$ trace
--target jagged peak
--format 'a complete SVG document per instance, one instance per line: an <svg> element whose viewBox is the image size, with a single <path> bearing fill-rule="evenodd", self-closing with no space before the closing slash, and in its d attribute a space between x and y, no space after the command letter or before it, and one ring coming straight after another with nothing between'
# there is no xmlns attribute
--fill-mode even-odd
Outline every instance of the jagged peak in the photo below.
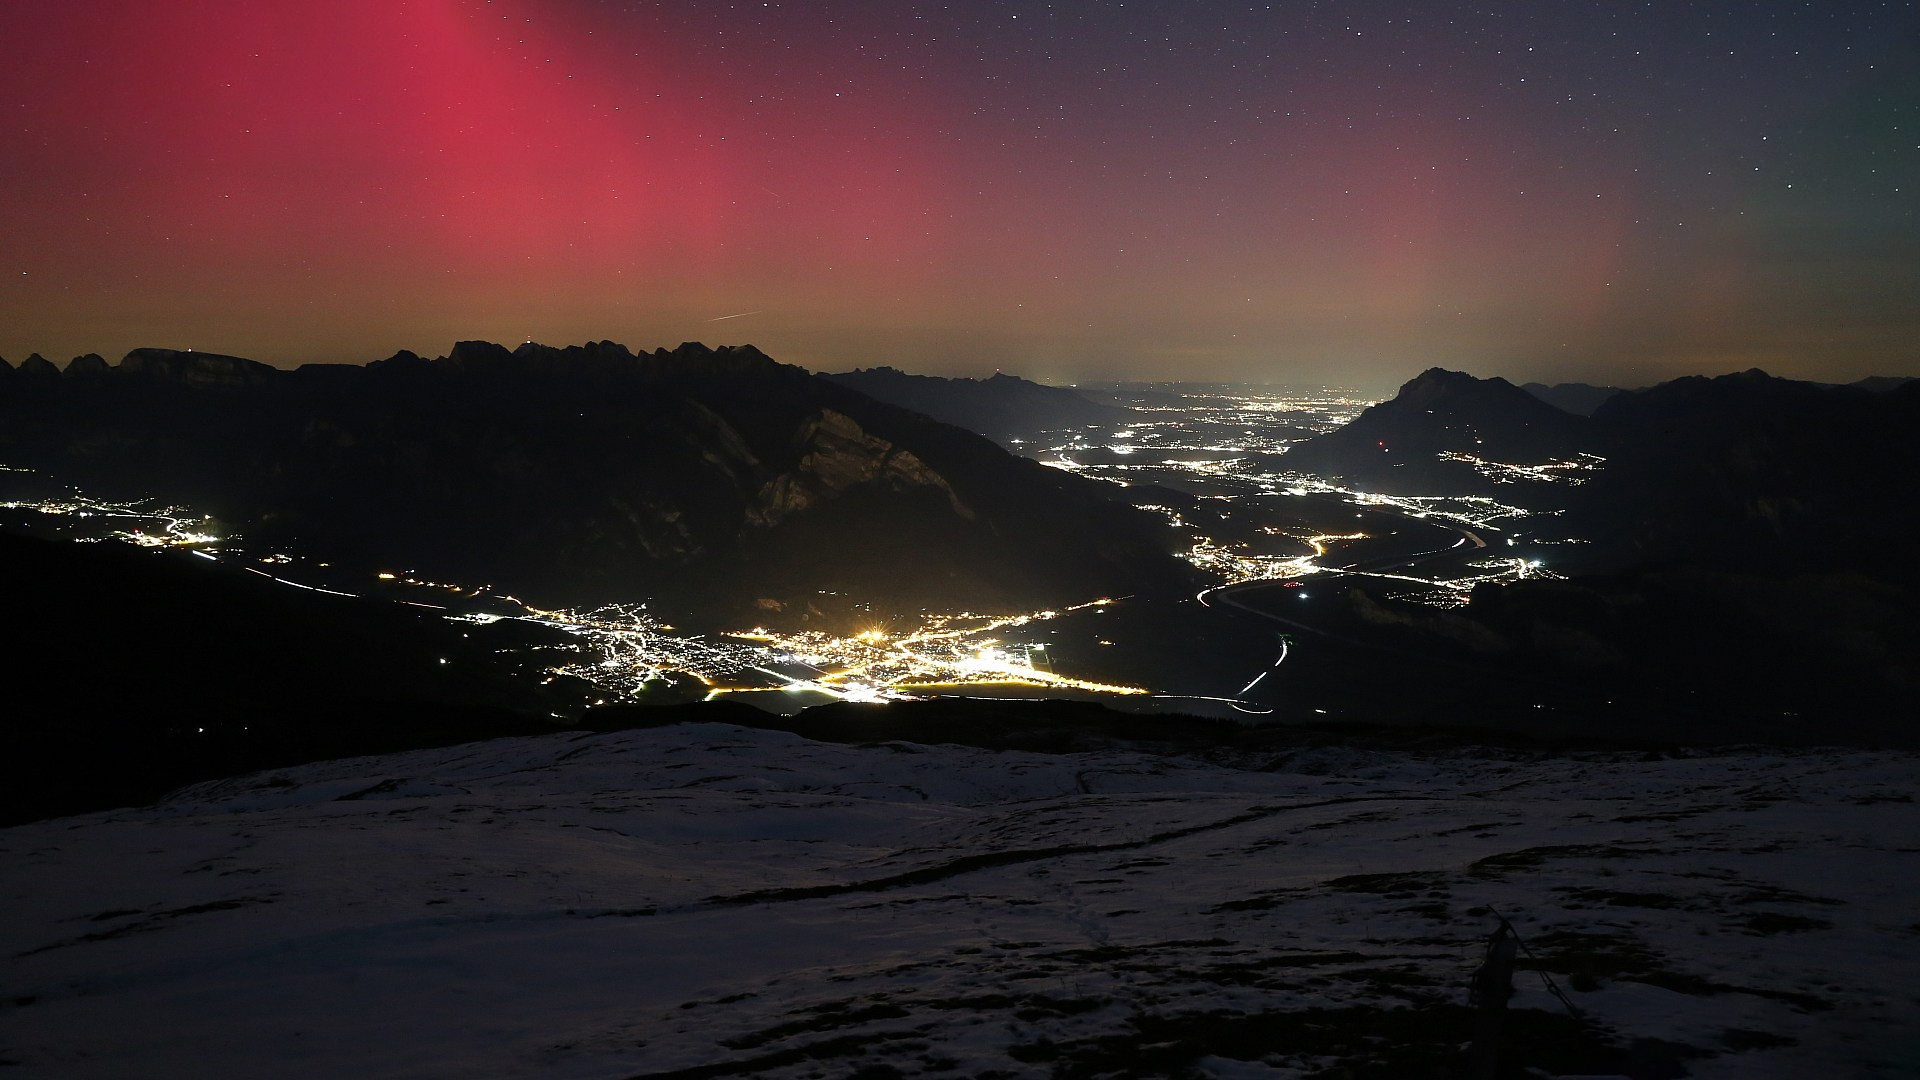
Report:
<svg viewBox="0 0 1920 1080"><path fill-rule="evenodd" d="M877 366L870 368L859 368L843 373L824 373L828 378L875 377L891 380L913 381L922 384L958 387L989 387L995 389L1006 389L1012 387L1038 387L1049 390L1058 389L1000 370L985 378L958 376L946 376L912 373L889 366Z"/></svg>
<svg viewBox="0 0 1920 1080"><path fill-rule="evenodd" d="M1872 398L1872 392L1862 387L1823 384L1775 376L1757 368L1714 376L1693 375L1670 380L1641 390L1621 393L1607 400L1593 415L1607 425L1650 427L1683 422L1715 425L1767 415L1782 415L1857 398Z"/></svg>
<svg viewBox="0 0 1920 1080"><path fill-rule="evenodd" d="M185 385L234 387L264 383L283 373L268 365L242 357L223 354L158 348L138 348L124 355L116 371L121 377L131 376Z"/></svg>
<svg viewBox="0 0 1920 1080"><path fill-rule="evenodd" d="M516 355L498 343L478 339L456 341L443 361L457 368L473 368L481 366L502 366Z"/></svg>
<svg viewBox="0 0 1920 1080"><path fill-rule="evenodd" d="M305 364L299 369L320 377L346 378L348 370L386 377L407 373L437 375L564 375L709 373L734 375L786 367L751 344L712 346L688 341L674 348L636 354L628 346L608 339L559 347L528 341L513 349L480 338L455 341L446 355L431 360L405 348L364 364ZM200 351L147 347L130 350L116 366L92 352L75 358L63 368L34 352L17 366L0 359L5 375L31 378L94 377L135 378L177 385L232 387L262 385L294 374L244 357Z"/></svg>
<svg viewBox="0 0 1920 1080"><path fill-rule="evenodd" d="M70 377L96 378L108 375L112 369L106 360L97 353L87 353L71 359L63 373Z"/></svg>
<svg viewBox="0 0 1920 1080"><path fill-rule="evenodd" d="M528 341L512 351L514 360L546 369L589 370L604 369L608 367L631 368L639 358L623 344L604 339L583 344L571 344L559 347Z"/></svg>
<svg viewBox="0 0 1920 1080"><path fill-rule="evenodd" d="M673 350L660 349L651 354L654 371L710 375L735 375L752 372L769 372L779 369L806 374L802 369L773 360L751 344L711 347L699 342L685 342Z"/></svg>
<svg viewBox="0 0 1920 1080"><path fill-rule="evenodd" d="M1435 366L1427 369L1401 386L1401 393L1420 387L1444 387L1453 389L1473 387L1514 387L1509 381L1499 376L1482 378L1469 373Z"/></svg>
<svg viewBox="0 0 1920 1080"><path fill-rule="evenodd" d="M869 368L857 368L847 372L823 372L826 377L835 379L864 377L883 379L892 382L909 382L928 385L968 384L978 380L910 372L888 365L882 365Z"/></svg>
<svg viewBox="0 0 1920 1080"><path fill-rule="evenodd" d="M1383 404L1388 407L1426 410L1472 402L1506 402L1520 408L1553 408L1505 379L1498 377L1482 378L1463 372L1433 366L1401 386L1395 397Z"/></svg>

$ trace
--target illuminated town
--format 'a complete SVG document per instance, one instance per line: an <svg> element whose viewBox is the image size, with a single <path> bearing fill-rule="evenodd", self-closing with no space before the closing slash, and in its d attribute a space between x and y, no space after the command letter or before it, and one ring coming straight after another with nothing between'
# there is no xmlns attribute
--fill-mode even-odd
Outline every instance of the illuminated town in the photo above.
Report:
<svg viewBox="0 0 1920 1080"><path fill-rule="evenodd" d="M1329 557L1342 543L1369 539L1364 531L1329 532L1303 527L1262 527L1262 534L1293 540L1304 550L1297 554L1270 554L1204 534L1174 507L1138 504L1166 515L1172 525L1196 533L1182 557L1227 584L1343 576L1394 582L1390 596L1440 607L1459 607L1477 585L1556 576L1534 552L1511 551L1519 542L1511 533L1540 524L1543 515L1481 494L1390 495L1348 487L1285 467L1285 452L1295 443L1347 424L1374 401L1351 390L1325 387L1196 386L1185 384L1122 385L1109 389L1109 397L1151 417L1122 425L1051 432L1016 447L1059 469L1130 485L1159 484L1239 508L1254 505L1261 496L1331 496L1359 510L1446 525L1457 530L1460 557L1434 563L1427 575L1329 565ZM1606 460L1591 454L1541 463L1507 463L1449 451L1439 459L1464 462L1495 483L1583 484ZM1527 546L1581 543L1574 537L1528 535Z"/></svg>
<svg viewBox="0 0 1920 1080"><path fill-rule="evenodd" d="M1005 693L1074 691L1123 696L1145 695L1145 688L1080 679L1054 669L1044 644L1023 632L1070 612L1112 604L1103 598L1064 609L1011 614L925 614L907 631L872 629L845 638L816 631L785 633L758 627L711 635L682 633L640 604L610 604L583 611L538 608L506 595L392 571L377 571L364 592L342 586L340 568L285 553L254 554L237 538L218 536L205 515L154 500L115 502L69 492L55 498L0 501L0 510L54 521L54 533L79 542L122 541L149 548L180 548L202 559L226 563L288 587L342 596L376 596L438 612L455 621L479 624L515 619L564 632L579 644L549 668L548 679L572 676L592 685L604 703L635 699L679 674L699 680L708 698L731 694L789 694L795 707L825 700L881 701L995 686Z"/></svg>
<svg viewBox="0 0 1920 1080"><path fill-rule="evenodd" d="M178 506L161 504L156 499L119 503L89 498L75 494L68 497L40 500L0 501L0 510L27 511L55 518L68 517L91 524L95 518L102 529L83 529L86 534L73 537L78 542L120 541L151 548L178 546L193 547L217 542L220 538L211 528L211 517ZM7 466L0 471L25 474L31 471Z"/></svg>
<svg viewBox="0 0 1920 1080"><path fill-rule="evenodd" d="M1063 612L1045 611L1017 615L925 614L916 628L900 634L874 628L848 637L817 631L784 633L760 627L712 636L680 635L639 605L608 605L585 612L529 610L523 617L571 632L592 646L598 657L556 667L555 674L576 676L619 697L639 697L651 683L681 672L693 676L707 686L707 697L773 690L840 700L879 701L986 686L1133 695L1147 694L1147 689L1079 679L1053 670L1044 643L1025 639L1021 630L1059 617ZM1103 598L1065 611L1112 604Z"/></svg>
<svg viewBox="0 0 1920 1080"><path fill-rule="evenodd" d="M1137 697L1156 689L1091 679L1057 668L1040 628L1065 615L1117 603L1104 597L1058 610L1006 613L921 613L847 635L756 626L701 633L682 630L643 604L608 604L584 610L548 609L484 589L432 580L409 571L355 572L290 553L249 551L243 537L223 536L211 517L157 500L114 502L66 491L55 497L0 502L0 510L54 522L53 533L80 541L118 540L150 548L177 547L295 588L348 596L377 596L476 624L515 619L559 631L574 643L544 659L548 679L575 678L590 686L599 702L658 699L661 691L715 698L729 695L780 711L831 700L872 701L961 693L1039 696L1064 692ZM1516 540L1516 532L1540 518L1526 509L1482 495L1388 495L1354 489L1283 468L1290 445L1348 422L1372 402L1352 392L1325 388L1195 387L1161 384L1108 391L1142 418L1121 424L1039 433L1013 447L1054 467L1128 485L1159 485L1258 518L1263 499L1318 497L1322 506L1345 507L1363 528L1261 523L1257 543L1214 536L1175 507L1142 503L1188 534L1182 557L1215 581L1200 596L1231 586L1274 582L1306 585L1351 577L1375 581L1389 597L1444 607L1461 605L1478 585L1555 576L1533 549L1539 543L1575 543L1574 538ZM1450 546L1387 566L1342 565L1343 552L1383 523L1424 522L1457 533ZM1487 478L1510 483L1581 483L1605 462L1596 456L1537 464L1509 464L1455 454Z"/></svg>

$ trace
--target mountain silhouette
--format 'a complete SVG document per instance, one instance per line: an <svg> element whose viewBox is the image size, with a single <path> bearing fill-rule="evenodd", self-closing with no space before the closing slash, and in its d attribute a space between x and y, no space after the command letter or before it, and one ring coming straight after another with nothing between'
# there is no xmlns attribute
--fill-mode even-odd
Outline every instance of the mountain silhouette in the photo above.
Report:
<svg viewBox="0 0 1920 1080"><path fill-rule="evenodd" d="M1615 565L1694 558L1724 567L1760 570L1779 567L1782 559L1807 560L1806 568L1854 568L1908 575L1912 572L1890 553L1906 549L1920 520L1912 495L1920 451L1911 434L1920 428L1920 382L1880 392L1781 379L1756 369L1714 378L1690 377L1613 396L1591 418L1609 461L1592 483L1580 489L1570 520L1602 549L1616 551Z"/></svg>
<svg viewBox="0 0 1920 1080"><path fill-rule="evenodd" d="M875 398L990 437L1002 438L1043 430L1094 424L1125 422L1130 411L1094 402L1068 388L1048 386L999 372L987 379L948 378L909 374L887 366L823 375L827 379Z"/></svg>
<svg viewBox="0 0 1920 1080"><path fill-rule="evenodd" d="M1586 418L1559 410L1504 381L1433 369L1406 384L1395 398L1374 406L1342 429L1295 446L1285 460L1295 469L1344 479L1350 486L1401 494L1491 494L1527 509L1563 511L1566 532L1586 542L1559 562L1577 569L1615 571L1653 563L1688 561L1730 569L1765 571L1784 559L1805 559L1812 566L1910 574L1890 553L1907 547L1920 523L1912 479L1920 470L1920 382L1877 391L1780 379L1757 369L1713 378L1687 377L1642 390L1613 392ZM1499 481L1460 459L1466 455L1512 465L1538 464L1582 454L1605 460L1579 484Z"/></svg>
<svg viewBox="0 0 1920 1080"><path fill-rule="evenodd" d="M1184 583L1161 523L1108 497L1103 485L1009 455L984 438L874 399L743 346L712 349L695 342L638 356L612 341L562 348L464 341L435 361L406 352L366 365L309 365L288 373L236 356L138 349L102 376L9 378L0 397L0 459L109 495L166 497L202 508L261 548L282 546L339 562L408 570L563 603L658 597L699 611L729 614L803 609L822 592L854 593L901 608L1042 606Z"/></svg>
<svg viewBox="0 0 1920 1080"><path fill-rule="evenodd" d="M1543 401L1564 411L1588 417L1604 402L1622 391L1618 386L1599 386L1583 383L1562 383L1550 385L1533 382L1522 384L1522 389Z"/></svg>
<svg viewBox="0 0 1920 1080"><path fill-rule="evenodd" d="M1371 406L1346 426L1294 445L1284 461L1290 469L1343 477L1354 486L1392 494L1416 494L1486 492L1498 486L1468 462L1441 455L1465 455L1511 464L1537 464L1573 456L1591 443L1586 420L1557 408L1500 378L1486 379L1433 367L1402 386L1394 398Z"/></svg>

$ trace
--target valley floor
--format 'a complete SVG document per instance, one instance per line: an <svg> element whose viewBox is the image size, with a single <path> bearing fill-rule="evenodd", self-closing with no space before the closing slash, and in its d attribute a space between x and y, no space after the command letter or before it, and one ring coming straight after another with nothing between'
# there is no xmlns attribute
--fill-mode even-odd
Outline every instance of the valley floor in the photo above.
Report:
<svg viewBox="0 0 1920 1080"><path fill-rule="evenodd" d="M1580 1016L1574 1017L1537 970L1520 970L1505 1030L1510 1063L1547 1076L1898 1077L1920 1060L1920 929L1911 887L1920 877L1920 757L1880 752L1733 750L1676 755L1310 749L1224 764L1119 751L1053 756L900 743L852 747L714 724L519 739L311 765L197 786L156 805L0 830L0 1057L13 1077L708 1077L1449 1076L1473 1030L1466 989L1502 914Z"/></svg>

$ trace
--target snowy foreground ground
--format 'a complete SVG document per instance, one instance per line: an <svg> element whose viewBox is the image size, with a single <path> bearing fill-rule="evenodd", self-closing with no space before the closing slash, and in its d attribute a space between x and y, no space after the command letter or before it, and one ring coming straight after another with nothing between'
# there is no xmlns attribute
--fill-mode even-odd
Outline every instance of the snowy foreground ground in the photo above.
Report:
<svg viewBox="0 0 1920 1080"><path fill-rule="evenodd" d="M1392 752L1314 749L1227 765L1122 752L1054 756L904 744L852 747L715 724L545 737L303 766L189 789L159 805L0 830L0 1077L354 1077L1451 1076L1472 1030L1465 989L1501 912L1584 1016L1575 1020L1533 969L1520 971L1507 1034L1533 1076L1890 1077L1920 1073L1920 809L1912 802L1920 758L1891 753L1734 751L1652 760L1632 754L1536 757L1501 751Z"/></svg>

